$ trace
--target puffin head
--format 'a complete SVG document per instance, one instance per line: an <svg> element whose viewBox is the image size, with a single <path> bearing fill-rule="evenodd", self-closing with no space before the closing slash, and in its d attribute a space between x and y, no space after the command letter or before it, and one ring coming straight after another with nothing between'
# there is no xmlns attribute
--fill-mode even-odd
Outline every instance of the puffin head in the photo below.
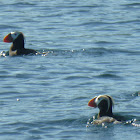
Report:
<svg viewBox="0 0 140 140"><path fill-rule="evenodd" d="M22 32L21 32L15 31L17 32L12 32L5 36L3 40L4 42L8 43L13 42L12 47L11 45L11 50L14 50L12 51L19 49L23 49L24 47L24 36Z"/></svg>
<svg viewBox="0 0 140 140"><path fill-rule="evenodd" d="M112 97L111 97L107 95L100 95L98 96L97 96L92 99L88 102L88 106L96 108L97 107L98 107L100 111L99 110L98 118L103 116L107 116L112 117L113 115L112 111L112 107L114 104Z"/></svg>
<svg viewBox="0 0 140 140"><path fill-rule="evenodd" d="M22 32L15 31L17 32L12 32L5 36L3 40L4 42L8 43L13 42L19 39L22 40L24 40L24 36Z"/></svg>

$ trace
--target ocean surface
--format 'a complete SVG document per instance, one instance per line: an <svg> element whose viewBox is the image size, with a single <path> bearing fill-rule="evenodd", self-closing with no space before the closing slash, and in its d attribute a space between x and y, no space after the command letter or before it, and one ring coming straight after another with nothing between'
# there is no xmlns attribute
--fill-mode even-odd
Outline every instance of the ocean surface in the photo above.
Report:
<svg viewBox="0 0 140 140"><path fill-rule="evenodd" d="M140 140L140 0L78 0L21 0L1 0L0 3L0 68L0 140L79 140L101 140L105 139L110 140ZM90 99L101 94L111 95L115 103L113 112L125 117L126 121L119 124L113 124L109 123L102 125L93 125L91 124L87 127L90 118L98 113L98 109L90 108L87 104ZM25 47L37 50L40 54L34 55L12 57L5 55L12 43L3 43L4 36L13 31L20 31L24 33L25 37Z"/></svg>

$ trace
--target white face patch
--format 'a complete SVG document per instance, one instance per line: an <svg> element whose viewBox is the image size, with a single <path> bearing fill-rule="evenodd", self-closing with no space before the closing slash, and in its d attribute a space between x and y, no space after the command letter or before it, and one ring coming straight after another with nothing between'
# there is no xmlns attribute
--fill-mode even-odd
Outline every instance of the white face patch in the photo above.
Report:
<svg viewBox="0 0 140 140"><path fill-rule="evenodd" d="M11 32L11 36L13 39L14 40L19 36L20 32Z"/></svg>
<svg viewBox="0 0 140 140"><path fill-rule="evenodd" d="M110 101L108 97L104 95L99 95L95 100L96 105L98 106L99 104L102 100L106 100L108 104L108 108L107 111L109 110L110 105Z"/></svg>

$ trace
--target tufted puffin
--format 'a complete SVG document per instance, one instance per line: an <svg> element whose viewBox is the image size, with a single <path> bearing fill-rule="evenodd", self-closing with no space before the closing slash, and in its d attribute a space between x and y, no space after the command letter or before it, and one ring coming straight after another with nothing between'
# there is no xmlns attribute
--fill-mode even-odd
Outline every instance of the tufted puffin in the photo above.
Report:
<svg viewBox="0 0 140 140"><path fill-rule="evenodd" d="M38 53L34 50L32 49L25 49L24 46L24 36L22 32L21 32L15 31L17 32L12 32L5 36L3 40L3 41L8 43L13 42L13 43L10 48L9 52L9 56L25 55L34 54Z"/></svg>
<svg viewBox="0 0 140 140"><path fill-rule="evenodd" d="M96 124L100 124L106 122L121 123L116 119L115 118L115 117L112 112L112 107L114 104L112 97L108 95L100 95L98 96L97 96L92 99L88 102L88 106L92 107L96 107L94 108L98 107L100 111L99 112L96 121L95 119L93 123Z"/></svg>

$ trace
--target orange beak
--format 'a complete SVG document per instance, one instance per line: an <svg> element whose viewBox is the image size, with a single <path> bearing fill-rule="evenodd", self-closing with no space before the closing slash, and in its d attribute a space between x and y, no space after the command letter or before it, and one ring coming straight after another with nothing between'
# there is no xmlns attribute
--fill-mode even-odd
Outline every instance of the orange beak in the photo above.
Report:
<svg viewBox="0 0 140 140"><path fill-rule="evenodd" d="M7 43L13 42L13 38L11 37L11 33L10 33L4 37L3 41Z"/></svg>
<svg viewBox="0 0 140 140"><path fill-rule="evenodd" d="M96 103L95 102L96 97L92 99L88 102L88 106L93 107L97 107Z"/></svg>

